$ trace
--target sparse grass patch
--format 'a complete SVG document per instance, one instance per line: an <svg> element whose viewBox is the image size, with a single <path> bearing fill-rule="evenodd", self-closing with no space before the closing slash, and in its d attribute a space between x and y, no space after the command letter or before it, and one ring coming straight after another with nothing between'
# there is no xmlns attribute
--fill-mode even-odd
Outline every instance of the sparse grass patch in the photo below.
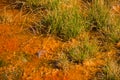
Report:
<svg viewBox="0 0 120 80"><path fill-rule="evenodd" d="M105 31L109 34L109 37L110 41L114 43L119 42L120 38L119 34L120 36L120 22L119 24L120 20L119 18L120 16L116 16L115 18L114 16L114 21L110 22L112 23L112 26L108 26L110 27Z"/></svg>
<svg viewBox="0 0 120 80"><path fill-rule="evenodd" d="M0 79L3 80L11 80L9 79L14 80L22 80L23 72L22 68L18 66L16 68L12 69L10 68L8 67L6 70L1 72L0 75ZM10 69L8 71L8 68Z"/></svg>
<svg viewBox="0 0 120 80"><path fill-rule="evenodd" d="M103 29L108 26L106 25L109 25L109 8L108 8L106 4L105 6L105 1L95 0L93 0L92 3L92 5L88 6L88 10L86 19L85 20L87 21L85 21L87 25L91 28L93 26L98 28Z"/></svg>
<svg viewBox="0 0 120 80"><path fill-rule="evenodd" d="M3 80L9 80L6 73L5 72L1 72L3 73L0 73L0 79Z"/></svg>
<svg viewBox="0 0 120 80"><path fill-rule="evenodd" d="M40 5L40 2L41 0L26 0L27 3L29 6L37 6ZM42 1L43 1L43 0Z"/></svg>
<svg viewBox="0 0 120 80"><path fill-rule="evenodd" d="M52 10L56 9L58 4L59 4L60 0L27 0L26 2L28 6L34 9L39 7L40 8L49 9L47 10Z"/></svg>
<svg viewBox="0 0 120 80"><path fill-rule="evenodd" d="M17 58L22 61L24 62L28 62L32 60L32 55L29 54L24 52L16 52L15 55L16 53L16 58Z"/></svg>
<svg viewBox="0 0 120 80"><path fill-rule="evenodd" d="M18 67L14 70L16 71L11 72L12 76L13 76L12 79L13 80L21 80L23 75L23 70L19 67Z"/></svg>
<svg viewBox="0 0 120 80"><path fill-rule="evenodd" d="M60 2L60 0L51 0L53 1L49 0L48 1L48 8L49 10L53 10L57 9Z"/></svg>
<svg viewBox="0 0 120 80"><path fill-rule="evenodd" d="M98 51L98 46L96 44L92 43L91 44L87 38L86 40L80 43L79 46L77 46L73 48L69 49L67 56L68 56L68 59L74 63L80 64L78 63L83 63L84 60L87 59L95 57L95 55Z"/></svg>
<svg viewBox="0 0 120 80"><path fill-rule="evenodd" d="M116 43L120 41L120 35L119 37L120 31L120 29L114 29L111 33L110 31L109 37L111 38L109 38L111 42Z"/></svg>
<svg viewBox="0 0 120 80"><path fill-rule="evenodd" d="M66 54L63 52L61 52L61 56L60 54L58 61L60 62L57 64L60 69L64 70L68 70L70 67L70 63L68 59Z"/></svg>
<svg viewBox="0 0 120 80"><path fill-rule="evenodd" d="M17 28L10 30L7 28L1 27L2 32L0 33L1 41L0 51L6 51L6 53L0 54L1 58L0 59L0 79L5 80L22 80L22 75L24 79L32 79L30 80L36 79L40 77L43 78L39 80L45 79L44 76L48 78L46 80L50 79L49 75L51 75L52 79L56 79L61 78L61 80L65 77L59 76L59 72L66 76L70 79L73 80L75 75L76 79L87 79L83 77L89 77L94 76L95 80L99 80L97 78L104 77L100 80L119 80L120 69L118 63L120 63L119 59L115 59L119 57L117 57L113 60L109 60L105 67L103 65L107 55L107 52L112 49L119 51L119 47L117 45L113 46L113 43L120 42L120 16L115 16L117 17L112 18L109 12L111 6L107 3L109 0L106 0L107 2L104 2L105 0L85 0L91 3L88 5L84 5L83 11L80 7L78 2L82 0L22 0L25 1L25 5L19 9L11 8L19 12L14 14L9 15L9 11L12 12L10 9L6 8L2 15L0 15L0 23L5 24L10 24L15 22L15 26L19 25L23 27L19 32ZM18 43L12 44L8 44L1 38L4 38L9 42L9 38L13 38L17 39ZM31 30L29 31L36 35L33 35L21 32L25 26L25 30ZM40 53L44 53L44 49L46 54L40 57ZM87 64L83 64L88 60L94 60L92 61L88 61ZM15 50L9 50L8 47L11 49L15 47ZM19 3L12 6L19 6ZM70 74L66 75L65 71ZM16 33L12 33L15 29ZM69 77L73 74L74 73L73 77ZM25 7L25 13L23 12ZM48 37L42 35L48 35ZM67 42L61 42L65 40ZM28 12L26 11L28 7ZM61 38L62 39L58 39L58 37ZM22 73L24 69L24 74ZM15 27L10 25L13 28ZM115 55L119 56L119 54ZM92 29L89 31L87 30ZM32 53L25 53L30 52ZM11 0L9 1L15 1ZM29 50L32 49L34 50Z"/></svg>
<svg viewBox="0 0 120 80"><path fill-rule="evenodd" d="M63 10L59 9L55 9L54 11L49 13L47 17L46 16L42 23L44 24L47 29L47 33L50 34L56 35L57 36L61 38L65 41L75 37L80 33L83 28L84 27L82 22L82 18L79 12L78 13L78 9L74 7L75 8Z"/></svg>
<svg viewBox="0 0 120 80"><path fill-rule="evenodd" d="M120 35L120 30L119 25L120 27L119 20L120 22L119 17L120 17L119 15L115 15L110 13L111 7L110 9L111 4L113 1L110 2L108 1L93 0L92 3L88 8L87 16L84 18L84 21L88 27L87 29L91 29L92 27L101 31L105 33L103 34L107 36L106 39L108 39L108 43L109 41L109 40L114 43L118 42L120 40L119 33Z"/></svg>
<svg viewBox="0 0 120 80"><path fill-rule="evenodd" d="M120 78L120 74L119 76L120 72L120 69L119 64L116 63L116 61L110 60L109 60L104 69L105 76L104 80L119 80Z"/></svg>

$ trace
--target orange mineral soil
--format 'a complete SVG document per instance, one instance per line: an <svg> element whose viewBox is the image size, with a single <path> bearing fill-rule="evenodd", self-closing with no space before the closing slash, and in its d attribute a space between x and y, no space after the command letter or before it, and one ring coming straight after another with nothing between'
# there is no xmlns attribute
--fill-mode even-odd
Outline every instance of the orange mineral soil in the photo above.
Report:
<svg viewBox="0 0 120 80"><path fill-rule="evenodd" d="M71 46L73 46L77 44L77 40L74 40L74 39L69 42L63 42L58 39L54 36L50 36L50 35L47 36L35 35L31 33L26 31L27 27L23 27L24 24L20 24L25 22L26 18L19 10L9 9L6 8L8 7L4 4L0 4L0 17L1 15L0 24L0 60L1 60L5 61L1 63L2 65L2 67L0 67L0 80L4 79L5 80L92 80L92 79L95 75L96 72L100 72L100 66L103 66L105 62L100 58L104 57L99 55L94 59L89 60L85 60L83 64L69 64L67 65L67 62L64 62L65 66L70 66L69 67L69 68L63 70L55 67L56 68L52 68L57 64L53 61L56 60L62 54L60 53L55 53L57 52L64 48ZM30 19L31 15L27 15L28 19L29 22L34 20L36 19L34 16L31 18ZM53 63L52 65L48 65L51 63ZM64 68L64 65L62 65L63 66Z"/></svg>

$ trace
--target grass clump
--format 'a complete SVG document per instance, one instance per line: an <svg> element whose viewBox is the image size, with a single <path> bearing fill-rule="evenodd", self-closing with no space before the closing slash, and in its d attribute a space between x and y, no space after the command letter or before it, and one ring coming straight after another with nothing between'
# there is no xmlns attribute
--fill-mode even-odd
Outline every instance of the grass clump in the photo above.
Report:
<svg viewBox="0 0 120 80"><path fill-rule="evenodd" d="M67 57L68 55L69 60L75 63L80 64L78 63L83 63L83 61L87 59L92 58L96 55L94 54L98 52L98 46L92 43L88 43L90 42L87 40L86 41L80 44L80 45L70 49L68 52Z"/></svg>
<svg viewBox="0 0 120 80"><path fill-rule="evenodd" d="M59 68L60 69L64 70L68 70L70 66L69 60L68 59L65 53L63 51L62 53L58 59L58 64L57 65Z"/></svg>
<svg viewBox="0 0 120 80"><path fill-rule="evenodd" d="M28 6L34 9L37 8L39 8L42 9L40 8L44 9L53 10L58 7L56 6L59 4L59 0L26 0Z"/></svg>
<svg viewBox="0 0 120 80"><path fill-rule="evenodd" d="M112 24L112 26L108 26L110 27L105 31L108 32L110 41L114 43L119 42L120 38L119 33L120 35L120 22L119 24L120 21L119 16L115 16L114 19L115 20L111 22Z"/></svg>
<svg viewBox="0 0 120 80"><path fill-rule="evenodd" d="M108 0L104 1L104 0L99 1L101 0L93 0L91 3L91 5L88 5L88 9L87 13L86 11L87 15L84 19L84 21L88 27L88 28L85 29L90 29L96 27L96 29L103 32L105 36L107 36L108 41L111 40L109 41L114 43L118 42L120 40L119 33L120 35L120 31L119 24L120 26L119 21L120 21L118 17L120 16L113 14L111 14L110 10L111 12L111 7L110 7L112 2L115 2L112 0L111 1L110 3Z"/></svg>
<svg viewBox="0 0 120 80"><path fill-rule="evenodd" d="M105 67L104 70L105 76L104 80L119 80L120 78L119 73L120 75L120 71L119 64L115 63L117 62L115 61L111 60L113 61L108 61L108 63Z"/></svg>
<svg viewBox="0 0 120 80"><path fill-rule="evenodd" d="M60 0L51 0L53 1L48 0L48 8L49 10L53 10L58 8L58 4L60 3Z"/></svg>
<svg viewBox="0 0 120 80"><path fill-rule="evenodd" d="M31 6L36 6L40 5L40 0L26 0L27 4L29 4Z"/></svg>
<svg viewBox="0 0 120 80"><path fill-rule="evenodd" d="M29 54L25 52L15 52L16 58L17 59L22 61L23 62L30 62L32 59L32 55Z"/></svg>
<svg viewBox="0 0 120 80"><path fill-rule="evenodd" d="M94 26L98 28L102 29L108 26L106 25L110 25L108 24L109 22L109 9L107 5L105 5L105 1L103 0L104 1L97 0L93 0L91 4L91 5L88 6L87 17L85 19L86 24L90 27Z"/></svg>
<svg viewBox="0 0 120 80"><path fill-rule="evenodd" d="M44 19L43 23L46 24L48 32L47 30L48 35L49 34L52 34L57 36L63 39L64 40L68 40L75 37L80 33L82 28L83 28L82 21L82 19L79 13L77 8L73 8L71 9L62 10L60 9L55 9L54 12L50 12L46 18Z"/></svg>

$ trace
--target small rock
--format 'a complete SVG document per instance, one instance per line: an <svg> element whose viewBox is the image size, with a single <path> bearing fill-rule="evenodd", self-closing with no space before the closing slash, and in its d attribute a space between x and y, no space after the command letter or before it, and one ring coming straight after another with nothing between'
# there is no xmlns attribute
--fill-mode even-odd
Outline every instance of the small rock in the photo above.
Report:
<svg viewBox="0 0 120 80"><path fill-rule="evenodd" d="M48 52L45 50L41 50L35 53L35 55L39 58L44 54Z"/></svg>

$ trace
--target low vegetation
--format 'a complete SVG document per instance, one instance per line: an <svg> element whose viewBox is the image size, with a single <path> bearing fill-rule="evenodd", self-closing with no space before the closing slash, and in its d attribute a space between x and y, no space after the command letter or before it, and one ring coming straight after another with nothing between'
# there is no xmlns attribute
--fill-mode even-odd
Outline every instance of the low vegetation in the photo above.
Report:
<svg viewBox="0 0 120 80"><path fill-rule="evenodd" d="M0 43L0 80L58 80L119 80L120 78L120 38L120 9L119 0L9 0L11 1L6 0L2 0L0 3Z"/></svg>

